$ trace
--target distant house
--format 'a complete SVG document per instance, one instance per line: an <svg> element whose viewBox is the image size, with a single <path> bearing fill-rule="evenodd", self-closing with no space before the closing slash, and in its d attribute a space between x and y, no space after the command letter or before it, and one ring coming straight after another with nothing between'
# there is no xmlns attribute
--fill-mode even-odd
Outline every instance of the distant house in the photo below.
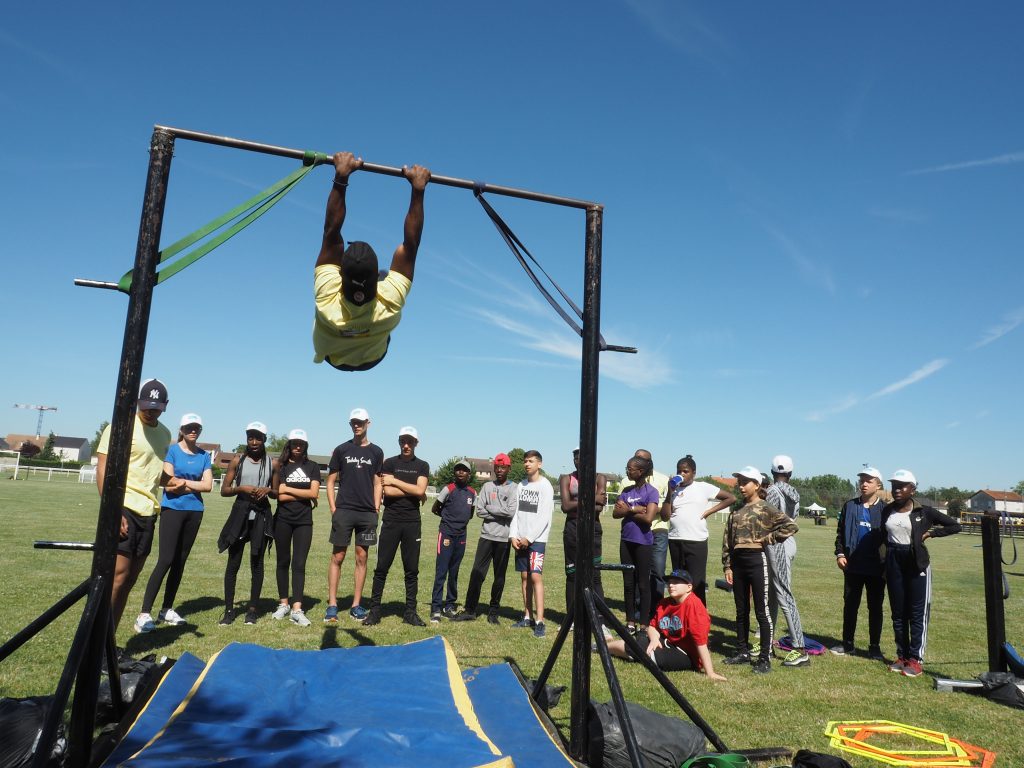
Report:
<svg viewBox="0 0 1024 768"><path fill-rule="evenodd" d="M495 477L493 473L493 458L469 458L468 460L473 468L474 477L481 482L493 481Z"/></svg>
<svg viewBox="0 0 1024 768"><path fill-rule="evenodd" d="M10 450L10 446L4 438L0 438L0 450Z"/></svg>
<svg viewBox="0 0 1024 768"><path fill-rule="evenodd" d="M737 479L734 477L723 477L711 476L710 479L713 483L726 486L727 487L732 488L736 487L737 483Z"/></svg>
<svg viewBox="0 0 1024 768"><path fill-rule="evenodd" d="M33 456L41 452L45 442L45 438L37 438L33 435L11 433L7 435L6 440L11 450L19 451L24 455Z"/></svg>
<svg viewBox="0 0 1024 768"><path fill-rule="evenodd" d="M197 446L211 454L211 463L216 466L216 461L221 452L221 444L217 443L212 443L198 442Z"/></svg>
<svg viewBox="0 0 1024 768"><path fill-rule="evenodd" d="M91 448L90 441L86 438L55 436L53 448L55 454L64 460L81 462L85 463L89 462L92 453Z"/></svg>
<svg viewBox="0 0 1024 768"><path fill-rule="evenodd" d="M993 490L979 490L967 500L968 509L973 512L1007 512L1013 514L1024 514L1024 497L1014 492Z"/></svg>

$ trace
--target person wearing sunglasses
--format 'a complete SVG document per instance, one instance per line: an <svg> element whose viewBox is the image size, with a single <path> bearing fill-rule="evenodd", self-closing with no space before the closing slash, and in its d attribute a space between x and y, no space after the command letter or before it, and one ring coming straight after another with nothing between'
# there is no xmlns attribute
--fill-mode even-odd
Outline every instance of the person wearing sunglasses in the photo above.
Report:
<svg viewBox="0 0 1024 768"><path fill-rule="evenodd" d="M158 592L166 577L163 601L157 620L172 626L184 624L186 620L173 608L186 563L199 531L203 516L204 504L201 494L212 490L213 480L210 454L197 444L202 430L202 418L196 413L187 413L182 417L177 441L169 447L163 466L161 482L163 491L159 524L159 556L146 588L140 614L135 623L135 632L149 632L155 627L151 612Z"/></svg>

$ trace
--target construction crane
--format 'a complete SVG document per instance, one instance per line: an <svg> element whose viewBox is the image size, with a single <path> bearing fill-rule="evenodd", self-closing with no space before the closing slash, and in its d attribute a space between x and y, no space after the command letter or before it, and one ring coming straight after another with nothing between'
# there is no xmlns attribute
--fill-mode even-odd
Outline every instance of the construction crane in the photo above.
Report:
<svg viewBox="0 0 1024 768"><path fill-rule="evenodd" d="M37 423L37 428L36 435L37 439L41 438L41 435L44 412L49 411L57 411L58 407L26 404L14 404L14 408L29 409L37 410L39 413Z"/></svg>

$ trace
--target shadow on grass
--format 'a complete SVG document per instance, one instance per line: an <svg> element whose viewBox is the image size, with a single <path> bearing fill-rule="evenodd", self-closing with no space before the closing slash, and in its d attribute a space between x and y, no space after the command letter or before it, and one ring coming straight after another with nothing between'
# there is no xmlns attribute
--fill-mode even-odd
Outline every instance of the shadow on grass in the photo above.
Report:
<svg viewBox="0 0 1024 768"><path fill-rule="evenodd" d="M377 646L376 642L360 630L354 628L350 629L336 625L326 625L323 631L320 646L320 650L332 648L351 647L349 644L343 645L338 642L338 633L342 632L347 634L355 641L354 644L360 646Z"/></svg>

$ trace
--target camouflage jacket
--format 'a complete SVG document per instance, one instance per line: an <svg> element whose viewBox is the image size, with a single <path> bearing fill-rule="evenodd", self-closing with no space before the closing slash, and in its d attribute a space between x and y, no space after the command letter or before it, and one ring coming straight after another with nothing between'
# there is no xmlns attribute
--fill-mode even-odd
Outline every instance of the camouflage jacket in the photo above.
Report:
<svg viewBox="0 0 1024 768"><path fill-rule="evenodd" d="M798 529L797 523L778 509L761 499L743 506L740 510L731 512L728 518L723 532L722 551L723 568L727 570L731 568L731 553L734 548L754 544L774 544L783 541L796 533Z"/></svg>

